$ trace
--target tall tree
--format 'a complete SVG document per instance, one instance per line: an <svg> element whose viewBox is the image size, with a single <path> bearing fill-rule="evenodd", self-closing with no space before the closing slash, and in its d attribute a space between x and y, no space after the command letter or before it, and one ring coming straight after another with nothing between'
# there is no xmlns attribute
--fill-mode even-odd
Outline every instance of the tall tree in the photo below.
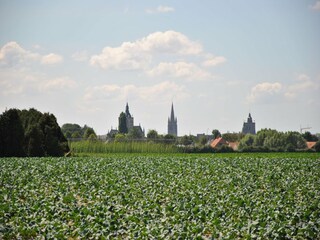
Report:
<svg viewBox="0 0 320 240"><path fill-rule="evenodd" d="M246 134L241 140L239 144L239 148L240 150L245 148L252 147L256 136L251 134Z"/></svg>
<svg viewBox="0 0 320 240"><path fill-rule="evenodd" d="M38 125L32 125L28 127L28 128L25 135L25 150L28 156L36 157L45 156L44 141L44 136L40 129Z"/></svg>
<svg viewBox="0 0 320 240"><path fill-rule="evenodd" d="M121 112L119 118L119 123L118 130L119 128L119 133L126 134L128 133L127 125L127 121L126 116L124 112Z"/></svg>
<svg viewBox="0 0 320 240"><path fill-rule="evenodd" d="M221 134L219 130L218 129L214 129L213 131L212 129L212 132L214 139L221 137Z"/></svg>
<svg viewBox="0 0 320 240"><path fill-rule="evenodd" d="M91 135L91 138L97 138L97 136L93 128L89 127L87 127L84 133L83 138L86 139L88 139Z"/></svg>
<svg viewBox="0 0 320 240"><path fill-rule="evenodd" d="M0 156L14 156L18 157L26 155L25 154L23 145L24 141L24 131L21 120L19 114L20 111L16 109L9 109L3 113L0 117Z"/></svg>
<svg viewBox="0 0 320 240"><path fill-rule="evenodd" d="M154 140L158 138L158 132L155 130L149 130L147 134L147 139L150 140Z"/></svg>

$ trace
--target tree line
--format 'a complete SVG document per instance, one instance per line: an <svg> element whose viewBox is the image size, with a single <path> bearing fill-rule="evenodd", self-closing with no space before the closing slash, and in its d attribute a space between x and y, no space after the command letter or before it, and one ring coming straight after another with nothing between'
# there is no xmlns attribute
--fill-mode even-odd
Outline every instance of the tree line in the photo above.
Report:
<svg viewBox="0 0 320 240"><path fill-rule="evenodd" d="M256 135L246 134L240 141L239 146L239 150L244 151L284 151L291 152L295 151L304 150L307 148L307 142L317 142L315 146L315 151L320 151L320 142L317 136L312 134L308 132L302 134L294 131L282 132L272 129L263 129L258 131Z"/></svg>
<svg viewBox="0 0 320 240"><path fill-rule="evenodd" d="M68 143L60 128L54 115L49 113L42 113L33 108L28 110L8 109L0 115L0 157L24 157L28 156L32 157L51 156L62 156L69 151Z"/></svg>
<svg viewBox="0 0 320 240"><path fill-rule="evenodd" d="M76 139L95 140L97 139L97 136L93 128L86 125L85 124L83 128L79 125L78 124L66 123L67 124L63 124L61 128L62 132L67 139L71 139L69 138Z"/></svg>

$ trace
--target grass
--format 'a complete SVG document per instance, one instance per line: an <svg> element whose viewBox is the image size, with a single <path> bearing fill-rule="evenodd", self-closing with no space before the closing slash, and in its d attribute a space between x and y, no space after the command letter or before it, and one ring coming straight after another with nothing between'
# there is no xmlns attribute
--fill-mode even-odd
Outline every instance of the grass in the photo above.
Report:
<svg viewBox="0 0 320 240"><path fill-rule="evenodd" d="M107 143L99 141L81 141L77 142L71 142L69 143L73 153L77 155L85 153L86 154L98 153L99 154L104 153L108 154L113 153L178 153L179 149L175 146L171 144L167 144L150 142L137 142L133 141L127 142L113 142Z"/></svg>

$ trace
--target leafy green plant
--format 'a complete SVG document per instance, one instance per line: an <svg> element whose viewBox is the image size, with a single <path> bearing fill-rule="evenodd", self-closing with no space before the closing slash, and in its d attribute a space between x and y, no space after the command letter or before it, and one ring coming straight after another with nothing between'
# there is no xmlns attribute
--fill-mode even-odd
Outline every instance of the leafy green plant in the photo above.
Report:
<svg viewBox="0 0 320 240"><path fill-rule="evenodd" d="M191 155L175 154L110 154L103 157L39 158L0 158L0 239L78 239L193 239L320 239L320 227L320 159L318 153L283 153L261 154L234 153L230 154Z"/></svg>

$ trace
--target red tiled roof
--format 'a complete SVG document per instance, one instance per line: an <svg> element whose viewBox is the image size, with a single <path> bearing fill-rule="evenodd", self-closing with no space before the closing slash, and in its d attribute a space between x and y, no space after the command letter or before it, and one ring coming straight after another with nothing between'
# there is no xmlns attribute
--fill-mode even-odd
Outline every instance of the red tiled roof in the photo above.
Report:
<svg viewBox="0 0 320 240"><path fill-rule="evenodd" d="M306 145L307 143L307 148L310 149L314 147L316 143L317 142L307 142Z"/></svg>
<svg viewBox="0 0 320 240"><path fill-rule="evenodd" d="M211 147L214 148L218 147L220 145L224 145L228 143L221 137L219 138L217 138L213 140L210 144Z"/></svg>

